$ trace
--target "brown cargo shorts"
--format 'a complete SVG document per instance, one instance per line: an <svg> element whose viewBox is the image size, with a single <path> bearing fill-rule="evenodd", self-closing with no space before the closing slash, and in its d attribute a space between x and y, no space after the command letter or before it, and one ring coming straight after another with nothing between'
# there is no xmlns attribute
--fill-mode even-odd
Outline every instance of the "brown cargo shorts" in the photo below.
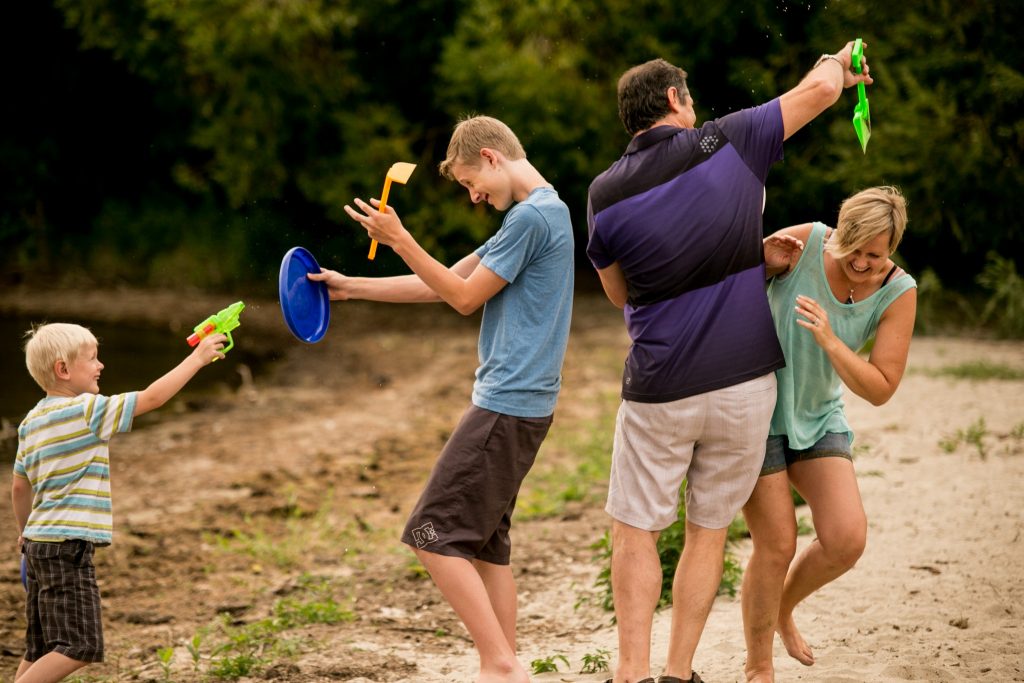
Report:
<svg viewBox="0 0 1024 683"><path fill-rule="evenodd" d="M438 554L503 565L509 565L511 546L509 535L512 515L521 484L532 465L552 422L552 416L540 418L519 418L470 405L439 456L423 492L411 514L401 538L402 542L414 548Z"/></svg>

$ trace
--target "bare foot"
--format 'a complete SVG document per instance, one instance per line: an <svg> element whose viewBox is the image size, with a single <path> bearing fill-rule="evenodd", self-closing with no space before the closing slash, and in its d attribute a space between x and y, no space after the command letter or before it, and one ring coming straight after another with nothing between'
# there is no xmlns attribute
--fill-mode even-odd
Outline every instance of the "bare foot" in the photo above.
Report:
<svg viewBox="0 0 1024 683"><path fill-rule="evenodd" d="M813 652L801 635L791 615L785 618L781 614L776 629L779 634L786 649L789 655L808 667L815 663Z"/></svg>
<svg viewBox="0 0 1024 683"><path fill-rule="evenodd" d="M481 671L477 679L477 683L529 683L529 677L525 670L520 667L506 667L510 670L492 671Z"/></svg>
<svg viewBox="0 0 1024 683"><path fill-rule="evenodd" d="M773 669L770 668L766 670L759 669L755 670L749 670L745 671L746 683L774 683L774 674Z"/></svg>

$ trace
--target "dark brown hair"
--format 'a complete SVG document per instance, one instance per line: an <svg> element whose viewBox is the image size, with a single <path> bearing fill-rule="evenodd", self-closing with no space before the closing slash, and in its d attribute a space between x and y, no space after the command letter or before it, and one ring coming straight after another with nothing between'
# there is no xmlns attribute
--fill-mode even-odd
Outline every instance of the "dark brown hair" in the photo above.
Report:
<svg viewBox="0 0 1024 683"><path fill-rule="evenodd" d="M676 88L681 98L687 96L686 72L662 59L658 58L631 68L620 77L617 90L619 116L627 132L632 136L649 128L671 112L666 95L668 89L672 87Z"/></svg>

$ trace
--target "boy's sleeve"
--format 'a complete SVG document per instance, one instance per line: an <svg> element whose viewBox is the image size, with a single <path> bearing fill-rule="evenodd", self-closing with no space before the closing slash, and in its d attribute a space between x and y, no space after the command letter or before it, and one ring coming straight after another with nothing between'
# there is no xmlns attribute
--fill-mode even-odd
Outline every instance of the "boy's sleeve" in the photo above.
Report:
<svg viewBox="0 0 1024 683"><path fill-rule="evenodd" d="M115 433L131 431L138 392L130 392L112 396L94 395L85 407L86 412L85 417L90 430L102 441L109 441Z"/></svg>
<svg viewBox="0 0 1024 683"><path fill-rule="evenodd" d="M729 114L716 121L716 123L750 169L762 182L766 181L769 169L775 163L783 158L784 127L782 117L780 100L776 98L768 103Z"/></svg>
<svg viewBox="0 0 1024 683"><path fill-rule="evenodd" d="M13 469L13 475L24 479L28 479L23 456L23 452L24 448L22 439L20 437Z"/></svg>
<svg viewBox="0 0 1024 683"><path fill-rule="evenodd" d="M516 207L507 216L502 228L477 251L483 265L507 282L513 283L523 269L529 264L540 250L546 237L546 223L538 211L533 207Z"/></svg>

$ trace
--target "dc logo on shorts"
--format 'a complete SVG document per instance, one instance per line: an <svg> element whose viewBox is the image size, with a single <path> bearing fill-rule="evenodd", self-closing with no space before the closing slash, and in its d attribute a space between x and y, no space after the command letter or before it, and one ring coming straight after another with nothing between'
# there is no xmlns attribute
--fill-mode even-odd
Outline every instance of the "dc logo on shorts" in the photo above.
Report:
<svg viewBox="0 0 1024 683"><path fill-rule="evenodd" d="M421 549L427 545L438 540L438 536L434 530L432 522L427 523L411 531L416 547Z"/></svg>

